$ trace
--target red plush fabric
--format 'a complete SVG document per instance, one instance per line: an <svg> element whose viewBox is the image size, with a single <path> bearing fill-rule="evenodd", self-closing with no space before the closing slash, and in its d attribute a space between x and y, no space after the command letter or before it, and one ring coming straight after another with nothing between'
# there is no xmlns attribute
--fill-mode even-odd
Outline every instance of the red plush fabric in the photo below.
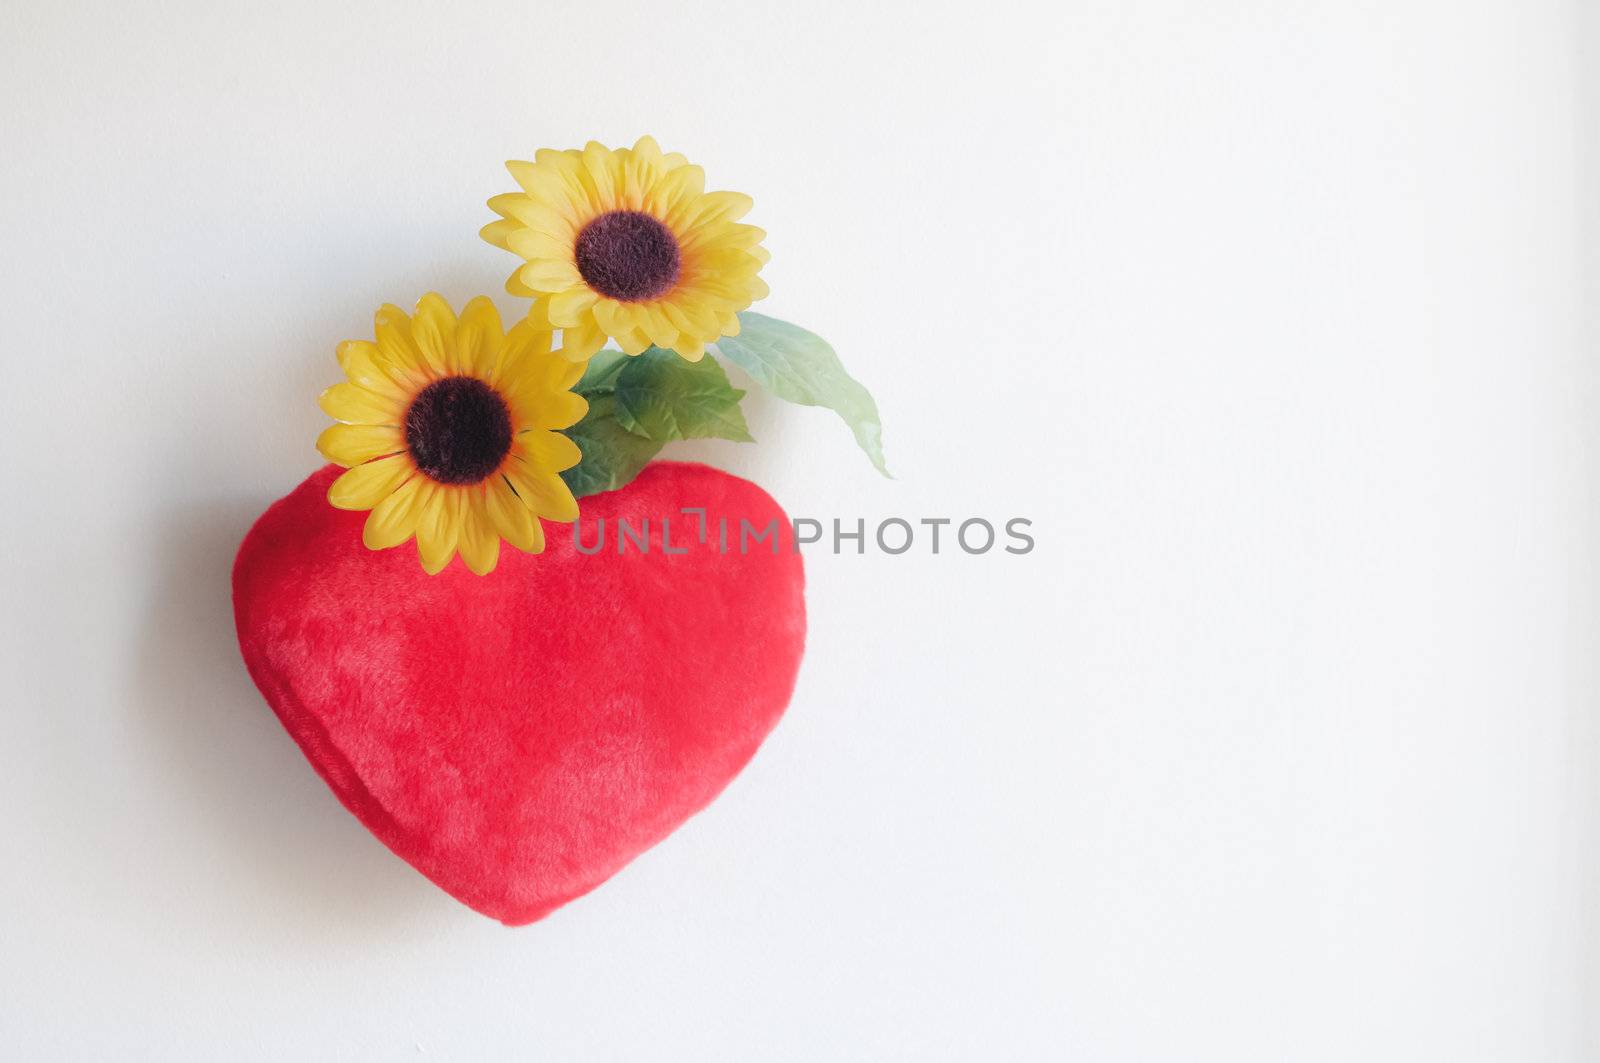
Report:
<svg viewBox="0 0 1600 1063"><path fill-rule="evenodd" d="M348 808L390 848L463 903L511 925L528 923L595 887L712 800L752 756L788 704L802 655L805 626L802 565L787 536L776 556L763 544L738 552L738 520L788 522L778 505L756 485L704 466L659 461L623 489L583 499L584 545L593 546L601 518L606 522L606 549L591 556L576 551L568 527L547 523L548 549L535 557L505 546L496 571L476 577L457 559L437 577L424 574L412 544L373 553L360 543L364 514L333 509L325 494L338 469L326 466L265 512L239 548L233 578L236 620L243 657L255 682L312 764ZM650 553L617 553L617 518L651 529ZM681 507L705 507L712 523L706 544L698 543L698 517L680 515ZM664 555L660 538L663 517L672 517L672 545L688 553ZM720 553L716 521L728 518L731 550Z"/></svg>

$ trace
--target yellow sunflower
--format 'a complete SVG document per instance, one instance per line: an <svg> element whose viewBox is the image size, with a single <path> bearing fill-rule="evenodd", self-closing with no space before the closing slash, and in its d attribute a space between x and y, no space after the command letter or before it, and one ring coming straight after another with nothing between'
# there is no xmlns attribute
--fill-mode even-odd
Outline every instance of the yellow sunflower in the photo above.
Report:
<svg viewBox="0 0 1600 1063"><path fill-rule="evenodd" d="M627 355L641 354L650 344L674 350L690 362L702 358L707 343L739 333L738 313L769 292L757 273L768 260L761 229L738 222L753 204L749 197L735 192L704 192L704 172L678 154L663 154L652 137L641 137L632 149L611 150L592 140L583 150L539 149L534 162L512 161L506 166L524 191L496 196L488 204L501 218L482 229L484 239L525 259L507 282L508 292L535 300L530 315L537 324L563 329L561 354L574 360L588 359L612 336Z"/></svg>
<svg viewBox="0 0 1600 1063"><path fill-rule="evenodd" d="M577 503L558 473L581 461L578 446L555 430L575 424L586 413L587 401L570 391L584 368L551 352L551 332L525 320L506 333L492 301L481 296L469 301L459 319L444 299L432 292L420 299L413 317L388 304L375 314L375 342L349 341L338 346L338 359L347 379L322 392L319 405L341 423L324 430L316 444L325 458L349 469L329 487L329 503L344 510L369 510L362 541L373 550L397 546L415 535L423 567L430 575L442 570L458 550L470 570L485 575L496 567L501 539L528 553L542 552L545 540L538 518L569 522L578 517Z"/></svg>

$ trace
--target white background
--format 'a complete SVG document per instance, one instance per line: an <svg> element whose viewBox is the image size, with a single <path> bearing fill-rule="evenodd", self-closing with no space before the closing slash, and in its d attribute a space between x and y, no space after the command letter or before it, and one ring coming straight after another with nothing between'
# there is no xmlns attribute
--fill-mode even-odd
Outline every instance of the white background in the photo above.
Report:
<svg viewBox="0 0 1600 1063"><path fill-rule="evenodd" d="M0 532L0 1058L191 1059L1558 1061L1600 1059L1597 887L1596 333L1582 306L1597 183L1578 6L1532 0L1256 0L803 6L789 3L139 4L9 0L0 9L0 297L4 302ZM228 565L253 516L311 470L337 341L365 335L381 302L499 293L511 259L476 238L508 157L644 132L706 166L710 186L751 192L773 256L766 310L822 332L880 399L895 481L879 480L829 414L751 399L758 444L687 451L755 479L803 516L1032 517L1040 545L1031 556L810 557L810 644L791 712L751 767L712 808L596 892L536 926L511 931L456 905L371 838L316 779L247 679L232 636Z"/></svg>

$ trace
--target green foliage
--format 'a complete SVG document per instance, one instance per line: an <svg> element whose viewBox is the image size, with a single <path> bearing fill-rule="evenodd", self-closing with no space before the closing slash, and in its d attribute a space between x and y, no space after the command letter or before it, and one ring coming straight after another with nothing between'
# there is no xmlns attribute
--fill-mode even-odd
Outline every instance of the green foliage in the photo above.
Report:
<svg viewBox="0 0 1600 1063"><path fill-rule="evenodd" d="M577 444L583 456L578 465L560 474L576 498L619 488L629 483L660 450L663 443L639 436L622 427L615 415L615 395L610 393L589 394L589 411L579 423L566 430L566 434Z"/></svg>
<svg viewBox="0 0 1600 1063"><path fill-rule="evenodd" d="M722 366L709 356L691 364L672 352L652 347L623 366L615 378L616 417L623 427L645 438L661 442L681 439L716 438L753 442L738 403L746 393L731 387Z"/></svg>
<svg viewBox="0 0 1600 1063"><path fill-rule="evenodd" d="M832 408L851 429L858 444L882 475L889 476L882 450L882 426L876 404L868 390L848 374L830 344L814 334L793 324L748 311L739 314L741 330L737 337L725 337L717 341L718 350L764 388L780 398L799 404Z"/></svg>
<svg viewBox="0 0 1600 1063"><path fill-rule="evenodd" d="M576 498L616 489L630 482L669 440L716 437L739 441L752 440L738 404L745 392L731 387L721 366L709 357L691 364L672 352L653 348L634 358L613 350L602 350L592 358L574 390L589 401L589 409L583 420L565 431L583 453L582 462L561 474Z"/></svg>
<svg viewBox="0 0 1600 1063"><path fill-rule="evenodd" d="M710 356L692 364L670 351L652 347L634 358L613 350L601 350L590 361L575 390L590 402L587 416L565 432L582 450L583 461L561 474L576 497L619 488L631 481L668 441L711 437L746 442L752 439L739 404L745 393L731 386L723 367ZM843 419L875 467L886 477L880 416L870 392L848 374L831 346L813 333L783 321L748 311L740 314L741 335L719 340L716 348L766 390L789 402L832 409Z"/></svg>

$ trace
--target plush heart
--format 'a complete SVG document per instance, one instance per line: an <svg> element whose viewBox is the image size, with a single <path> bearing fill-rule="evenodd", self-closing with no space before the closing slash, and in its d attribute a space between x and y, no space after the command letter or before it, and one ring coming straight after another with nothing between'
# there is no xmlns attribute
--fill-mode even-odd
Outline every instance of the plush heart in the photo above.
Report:
<svg viewBox="0 0 1600 1063"><path fill-rule="evenodd" d="M786 533L777 552L754 538L740 551L740 520L787 529L787 518L766 492L746 481L700 465L657 462L625 488L583 499L582 545L592 548L604 522L604 549L584 554L565 526L547 525L548 549L539 556L504 548L496 571L476 577L457 559L439 576L426 576L412 547L369 552L360 541L365 513L336 510L325 499L337 467L323 468L266 511L245 538L234 565L233 586L238 637L250 675L312 764L347 807L386 845L459 900L510 925L529 923L601 883L712 800L746 764L784 711L794 685L804 642L803 571ZM619 553L619 519L635 533L649 527L648 554L631 539ZM686 506L707 511L703 543L701 517L680 512ZM719 521L730 527L728 551L722 552ZM670 518L671 554L664 550L663 526Z"/></svg>

